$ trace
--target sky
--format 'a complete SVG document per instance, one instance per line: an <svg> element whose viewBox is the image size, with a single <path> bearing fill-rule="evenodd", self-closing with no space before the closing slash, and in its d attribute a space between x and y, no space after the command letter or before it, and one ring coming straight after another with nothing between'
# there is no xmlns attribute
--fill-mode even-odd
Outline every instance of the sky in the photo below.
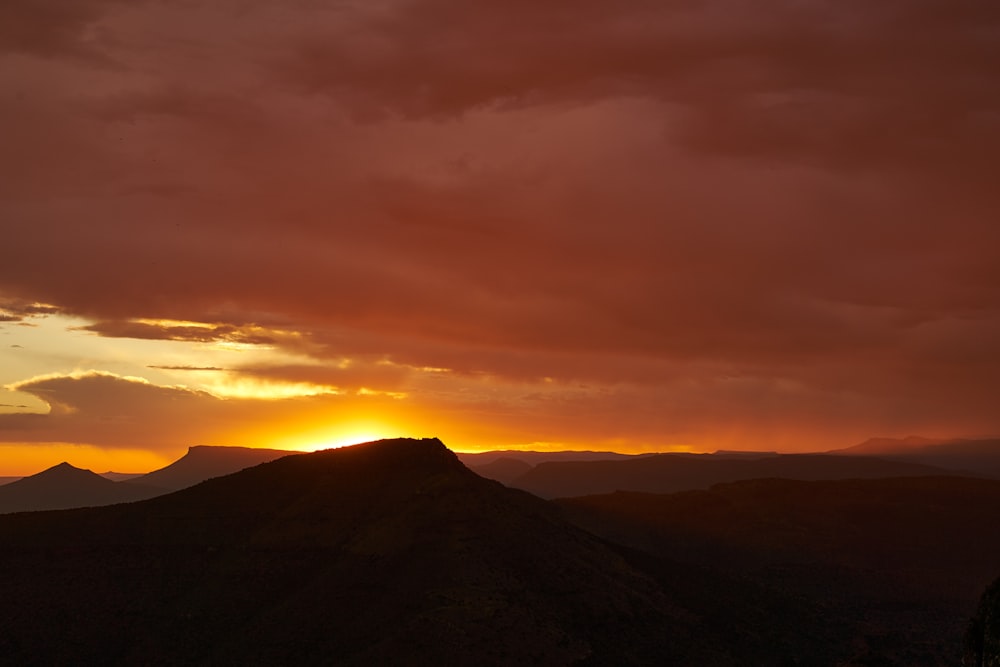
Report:
<svg viewBox="0 0 1000 667"><path fill-rule="evenodd" d="M980 437L1000 434L997 385L1000 367L1000 5L994 0L549 0L366 0L355 2L228 0L4 0L0 10L0 475L29 474L64 460L97 470L144 471L165 465L195 444L314 449L381 437L439 437L453 449L610 449L619 451L828 450L877 436Z"/></svg>

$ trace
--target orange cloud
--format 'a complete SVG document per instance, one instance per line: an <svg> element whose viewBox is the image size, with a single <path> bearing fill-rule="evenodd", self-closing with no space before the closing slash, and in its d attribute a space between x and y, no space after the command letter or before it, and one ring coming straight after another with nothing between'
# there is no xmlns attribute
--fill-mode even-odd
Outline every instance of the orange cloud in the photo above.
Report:
<svg viewBox="0 0 1000 667"><path fill-rule="evenodd" d="M307 3L172 6L85 0L63 9L17 0L0 8L0 24L15 26L0 38L0 107L7 132L0 160L0 219L8 222L0 271L0 327L56 311L80 317L110 345L123 338L273 348L282 358L204 365L183 359L149 359L164 374L194 365L222 379L324 386L344 393L301 400L336 417L370 399L412 426L435 418L469 445L490 441L669 443L859 440L875 434L981 435L1000 431L994 403L1000 333L1000 208L991 159L1000 152L997 10L985 2L926 0L880 6L858 0L769 5L737 3L391 1L328 12ZM129 439L227 438L234 423L324 418L277 401L253 415L239 400L97 376L36 380L20 387L77 413L0 416L2 427L32 441L78 437L123 446ZM61 374L78 366L125 370L113 359L76 359L68 349Z"/></svg>

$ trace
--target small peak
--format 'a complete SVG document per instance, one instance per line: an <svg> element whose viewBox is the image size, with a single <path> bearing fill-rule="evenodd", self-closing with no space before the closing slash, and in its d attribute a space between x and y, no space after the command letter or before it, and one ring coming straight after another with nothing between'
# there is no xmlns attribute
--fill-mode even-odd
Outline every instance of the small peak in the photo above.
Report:
<svg viewBox="0 0 1000 667"><path fill-rule="evenodd" d="M90 470L82 469L74 466L64 461L41 472L31 477L45 476L48 477L55 475L78 475L81 473L93 474Z"/></svg>
<svg viewBox="0 0 1000 667"><path fill-rule="evenodd" d="M48 469L46 472L90 472L89 470L76 467L69 463L64 461Z"/></svg>

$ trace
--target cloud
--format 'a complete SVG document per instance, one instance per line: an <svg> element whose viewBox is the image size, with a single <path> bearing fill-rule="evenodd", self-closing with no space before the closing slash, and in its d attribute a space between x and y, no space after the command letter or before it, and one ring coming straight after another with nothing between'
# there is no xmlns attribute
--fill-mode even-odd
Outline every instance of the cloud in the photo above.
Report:
<svg viewBox="0 0 1000 667"><path fill-rule="evenodd" d="M0 271L0 319L25 323L35 307L85 318L84 330L100 337L275 348L297 360L219 366L244 379L430 395L449 407L462 387L489 402L491 388L529 395L550 380L566 389L583 383L623 397L640 390L700 417L709 431L755 394L830 429L847 417L815 406L864 397L864 428L878 427L877 411L916 420L922 410L950 428L1000 429L987 404L999 360L988 341L1000 322L1000 231L991 159L1000 152L999 10L980 1L751 3L747 2L476 2L419 0L321 8L312 3L191 4L7 3L0 25L15 26L0 42L0 121L13 130L0 160L0 215L12 225ZM669 424L595 393L583 413L601 415L600 400L668 432ZM698 387L698 410L688 404L680 387ZM751 431L759 411L739 412ZM158 370L196 370L171 360Z"/></svg>
<svg viewBox="0 0 1000 667"><path fill-rule="evenodd" d="M88 371L37 377L9 385L8 389L26 393L44 401L51 408L47 414L0 414L0 441L10 443L76 442L111 449L139 449L174 452L192 444L267 445L271 439L287 438L298 429L306 429L338 417L345 419L366 406L378 405L379 397L339 397L323 391L312 395L295 394L279 401L274 394L265 398L247 398L237 390L234 398L223 399L209 393L178 386L159 386L140 378L115 375L107 372Z"/></svg>
<svg viewBox="0 0 1000 667"><path fill-rule="evenodd" d="M204 367L184 365L179 366L173 365L149 365L148 368L154 369L165 370L188 371L225 371L226 369L220 367L202 366Z"/></svg>
<svg viewBox="0 0 1000 667"><path fill-rule="evenodd" d="M473 6L454 0L422 0L358 18L349 31L337 24L304 43L284 71L303 87L364 107L412 116L450 117L477 109L531 106L554 102L589 103L596 99L619 96L644 97L682 107L685 141L700 149L752 155L793 156L856 168L870 167L872 161L929 166L942 157L960 157L957 170L979 172L999 139L997 73L992 65L1000 54L994 35L1000 16L987 2L928 0L883 6L857 1L759 5L742 1L668 3L589 1L536 4L487 1Z"/></svg>
<svg viewBox="0 0 1000 667"><path fill-rule="evenodd" d="M223 342L250 345L269 345L276 342L275 338L267 334L259 327L240 327L232 325L217 325L192 322L182 323L130 321L103 321L80 327L79 330L92 332L104 337L117 337L156 340L166 340L200 342Z"/></svg>
<svg viewBox="0 0 1000 667"><path fill-rule="evenodd" d="M72 3L63 3L56 0L8 0L0 9L0 52L46 58L71 58L107 67L110 63L106 53L110 45L109 35L101 29L101 24L106 15L122 4L121 0L84 0Z"/></svg>
<svg viewBox="0 0 1000 667"><path fill-rule="evenodd" d="M0 298L0 323L7 322L22 323L27 318L36 318L59 313L60 309L54 305L11 299L6 299Z"/></svg>

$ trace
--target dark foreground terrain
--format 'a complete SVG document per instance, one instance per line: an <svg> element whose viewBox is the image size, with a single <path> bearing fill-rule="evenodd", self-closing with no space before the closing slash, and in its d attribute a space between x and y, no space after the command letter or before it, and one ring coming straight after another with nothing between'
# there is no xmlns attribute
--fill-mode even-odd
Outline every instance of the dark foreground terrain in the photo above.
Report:
<svg viewBox="0 0 1000 667"><path fill-rule="evenodd" d="M696 620L665 597L653 580L594 537L560 519L555 509L539 499L476 476L437 440L398 440L315 454L291 456L143 503L97 508L0 516L0 659L10 664L276 664L650 664L662 657L679 663L702 660L690 636Z"/></svg>
<svg viewBox="0 0 1000 667"><path fill-rule="evenodd" d="M812 482L761 480L678 494L618 494L549 502L475 475L436 439L385 441L325 452L290 456L158 498L125 505L0 516L0 663L23 665L119 664L154 665L444 664L453 665L959 665L963 652L962 639L983 589L1000 571L1000 482L952 477Z"/></svg>

